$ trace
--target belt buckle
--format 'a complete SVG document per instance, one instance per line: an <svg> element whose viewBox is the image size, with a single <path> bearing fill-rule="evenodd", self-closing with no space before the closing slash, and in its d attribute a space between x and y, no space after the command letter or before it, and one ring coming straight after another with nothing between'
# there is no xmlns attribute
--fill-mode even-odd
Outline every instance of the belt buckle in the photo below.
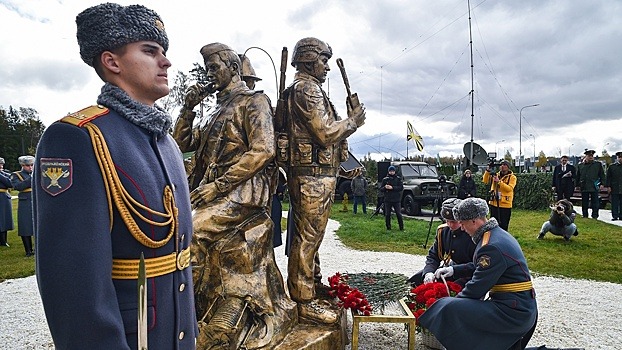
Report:
<svg viewBox="0 0 622 350"><path fill-rule="evenodd" d="M190 248L187 248L177 253L176 262L177 268L178 270L182 270L190 266L190 255L189 253L185 254L183 253L189 249Z"/></svg>

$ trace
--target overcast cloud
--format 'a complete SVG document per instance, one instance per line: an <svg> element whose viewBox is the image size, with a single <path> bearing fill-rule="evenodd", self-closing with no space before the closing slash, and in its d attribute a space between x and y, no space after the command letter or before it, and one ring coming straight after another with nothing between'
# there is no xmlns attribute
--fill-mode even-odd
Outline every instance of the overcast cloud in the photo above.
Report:
<svg viewBox="0 0 622 350"><path fill-rule="evenodd" d="M471 126L473 140L490 152L508 150L516 157L519 146L519 112L522 107L535 104L540 106L524 108L522 114L522 153L530 158L534 151L556 156L567 153L578 154L585 148L612 153L622 150L622 25L622 2L615 0L589 1L567 0L475 0L471 1L474 73L474 115L471 119L471 82L468 9L467 0L411 0L363 1L328 0L274 1L180 1L152 0L141 2L161 15L171 42L168 55L174 66L168 71L171 84L177 70L188 72L194 62L202 62L199 47L214 41L223 42L241 52L254 45L269 52L278 70L281 47L286 46L291 51L297 40L311 35L326 41L334 48L329 80L324 86L341 115L345 117L345 89L334 59L340 57L344 60L352 88L367 108L367 123L349 139L352 150L359 157L369 152L395 156L406 155L406 120L410 121L425 140L425 156L462 156L463 145L471 139ZM102 83L92 69L80 60L75 35L75 16L85 8L100 3L92 0L0 0L0 105L36 108L46 126L72 111L94 104ZM276 101L276 78L270 59L261 51L252 49L247 53L262 81L257 85ZM295 70L288 65L288 85ZM117 1L126 6L141 1ZM420 154L410 145L409 155Z"/></svg>

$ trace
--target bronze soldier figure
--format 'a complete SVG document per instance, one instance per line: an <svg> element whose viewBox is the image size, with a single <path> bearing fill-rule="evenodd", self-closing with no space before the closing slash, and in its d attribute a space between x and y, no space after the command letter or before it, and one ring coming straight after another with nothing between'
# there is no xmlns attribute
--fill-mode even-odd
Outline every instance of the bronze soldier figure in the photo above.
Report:
<svg viewBox="0 0 622 350"><path fill-rule="evenodd" d="M249 89L241 79L241 61L237 53L228 46L220 43L211 43L199 50L204 58L208 82L208 87L194 86L190 88L185 100L185 104L174 130L174 136L183 152L195 151L193 158L194 167L190 176L194 231L191 249L194 268L193 275L197 313L200 327L197 349L226 349L243 347L247 349L272 348L282 340L297 320L295 304L286 295L281 274L276 265L272 243L272 221L267 211L270 195L270 176L267 166L274 160L275 150L273 116L270 101L266 95ZM207 123L192 127L195 114L192 110L204 97L216 91L216 105L210 112Z"/></svg>
<svg viewBox="0 0 622 350"><path fill-rule="evenodd" d="M361 104L347 103L348 111L348 118L341 121L322 86L330 69L328 62L332 55L332 49L327 43L315 38L303 38L296 43L291 63L296 69L294 80L287 90L287 113L286 128L290 144L286 146L279 140L279 148L288 146L288 187L294 225L295 225L288 264L288 288L292 299L298 303L298 310L300 319L318 323L331 324L337 322L338 318L336 313L322 306L316 296L317 288L322 288L319 260L317 253L322 241L333 201L336 182L336 173L341 162L347 160L348 148L346 138L364 124L365 110Z"/></svg>

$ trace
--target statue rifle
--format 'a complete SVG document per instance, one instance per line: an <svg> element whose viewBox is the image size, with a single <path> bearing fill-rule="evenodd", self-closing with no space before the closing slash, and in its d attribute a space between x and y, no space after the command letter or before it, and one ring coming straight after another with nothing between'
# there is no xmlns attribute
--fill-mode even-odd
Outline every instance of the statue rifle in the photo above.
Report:
<svg viewBox="0 0 622 350"><path fill-rule="evenodd" d="M283 47L281 56L280 75L278 92L278 98L275 113L275 129L278 131L284 131L285 127L286 127L285 122L285 98L283 93L285 89L285 85L287 64L288 54L287 47Z"/></svg>
<svg viewBox="0 0 622 350"><path fill-rule="evenodd" d="M340 70L344 83L347 93L347 102L352 109L357 108L360 104L360 102L356 93L352 94L351 91L349 81L346 72L343 60L341 58L337 58L336 62Z"/></svg>

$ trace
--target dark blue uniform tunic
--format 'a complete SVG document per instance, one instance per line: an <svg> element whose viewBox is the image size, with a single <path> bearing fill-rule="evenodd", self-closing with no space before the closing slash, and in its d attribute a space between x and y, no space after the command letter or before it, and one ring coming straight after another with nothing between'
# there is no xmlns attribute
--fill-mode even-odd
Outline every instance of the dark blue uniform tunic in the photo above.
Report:
<svg viewBox="0 0 622 350"><path fill-rule="evenodd" d="M57 349L137 349L137 279L112 279L113 259L139 259L142 251L146 259L160 257L189 248L192 234L191 211L186 177L179 148L169 135L160 138L128 121L112 111L91 121L102 131L121 182L131 197L141 204L164 213L163 196L165 185L172 187L178 214L178 232L161 248L148 248L132 236L113 204L113 216L109 216L109 205L101 171L94 153L91 138L85 128L62 122L53 123L45 132L38 147L33 181L35 220L37 231L36 263L38 284L49 327ZM150 350L194 349L197 330L193 296L191 266L159 276L147 279L148 301L148 342ZM163 240L169 232L170 225L160 226L149 224L132 214L140 229L152 240ZM148 219L161 222L162 219L140 208L140 213ZM51 178L57 178L57 185L51 184Z"/></svg>
<svg viewBox="0 0 622 350"><path fill-rule="evenodd" d="M508 349L532 328L538 315L534 289L516 292L490 292L488 300L482 300L495 285L522 284L530 284L531 279L525 258L517 241L509 233L497 226L491 230L489 235L484 233L482 239L478 242L473 260L476 268L472 278L455 298L450 297L439 299L421 316L419 322L424 328L429 329L448 350L473 350Z"/></svg>

